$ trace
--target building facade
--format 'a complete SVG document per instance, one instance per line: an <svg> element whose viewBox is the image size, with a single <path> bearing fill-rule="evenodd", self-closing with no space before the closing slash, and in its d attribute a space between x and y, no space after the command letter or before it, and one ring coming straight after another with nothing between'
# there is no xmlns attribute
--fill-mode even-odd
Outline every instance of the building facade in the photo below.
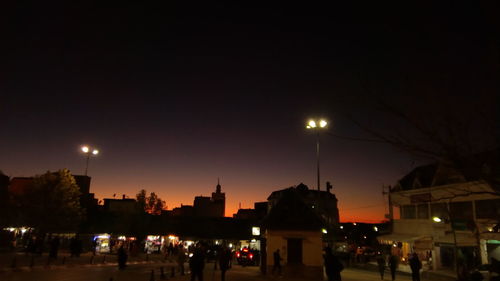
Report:
<svg viewBox="0 0 500 281"><path fill-rule="evenodd" d="M399 255L404 264L409 254L415 252L419 255L424 264L424 270L448 270L457 272L463 268L471 269L481 264L491 263L492 257L500 261L500 234L499 230L500 210L500 195L490 183L476 178L466 178L453 170L439 164L433 164L418 167L400 180L389 192L389 199L391 211L397 215L393 218L392 233L377 237L381 243L391 245L393 254Z"/></svg>

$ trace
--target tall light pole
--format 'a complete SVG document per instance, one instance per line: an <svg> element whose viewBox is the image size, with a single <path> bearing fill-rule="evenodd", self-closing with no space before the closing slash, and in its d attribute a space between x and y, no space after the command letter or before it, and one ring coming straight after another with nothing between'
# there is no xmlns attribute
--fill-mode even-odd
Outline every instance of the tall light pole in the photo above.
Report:
<svg viewBox="0 0 500 281"><path fill-rule="evenodd" d="M317 168L317 188L319 192L320 190L320 130L322 129L326 129L327 125L328 127L328 123L326 120L322 119L316 120L312 119L307 122L306 129L313 130L317 131L316 132L316 148Z"/></svg>
<svg viewBox="0 0 500 281"><path fill-rule="evenodd" d="M85 155L86 153L86 161L85 174L83 175L87 176L88 170L89 160L91 155L97 156L99 152L100 151L94 148L90 148L89 146L83 146L82 145L81 150Z"/></svg>

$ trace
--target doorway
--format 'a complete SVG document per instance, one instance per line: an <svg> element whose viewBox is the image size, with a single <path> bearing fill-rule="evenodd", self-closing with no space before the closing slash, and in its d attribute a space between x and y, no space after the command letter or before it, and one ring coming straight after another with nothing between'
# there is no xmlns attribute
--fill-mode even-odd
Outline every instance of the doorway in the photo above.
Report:
<svg viewBox="0 0 500 281"><path fill-rule="evenodd" d="M303 246L302 239L293 238L289 238L288 240L287 238L287 258L288 264L302 264L302 260Z"/></svg>

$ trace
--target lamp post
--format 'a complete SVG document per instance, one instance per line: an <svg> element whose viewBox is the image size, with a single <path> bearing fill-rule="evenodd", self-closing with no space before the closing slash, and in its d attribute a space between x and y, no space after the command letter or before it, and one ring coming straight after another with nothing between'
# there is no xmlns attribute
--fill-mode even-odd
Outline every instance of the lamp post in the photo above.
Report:
<svg viewBox="0 0 500 281"><path fill-rule="evenodd" d="M448 223L450 224L453 237L454 262L457 279L459 279L461 275L459 265L458 254L458 250L457 239L456 230L454 224L455 223L453 219L450 204L451 206L451 199L450 199L447 205L446 212L447 212L447 216L446 218L442 218L437 216L432 217L433 222L438 223Z"/></svg>
<svg viewBox="0 0 500 281"><path fill-rule="evenodd" d="M316 144L317 176L317 188L319 192L320 190L320 130L322 129L326 129L328 123L326 120L322 119L316 120L312 119L310 120L309 120L306 126L306 129L313 130L317 131L316 132Z"/></svg>
<svg viewBox="0 0 500 281"><path fill-rule="evenodd" d="M83 175L87 176L88 170L89 160L91 155L97 156L99 154L99 150L95 149L96 148L91 148L88 146L83 146L82 145L81 150L85 155L86 153L86 161L85 174Z"/></svg>

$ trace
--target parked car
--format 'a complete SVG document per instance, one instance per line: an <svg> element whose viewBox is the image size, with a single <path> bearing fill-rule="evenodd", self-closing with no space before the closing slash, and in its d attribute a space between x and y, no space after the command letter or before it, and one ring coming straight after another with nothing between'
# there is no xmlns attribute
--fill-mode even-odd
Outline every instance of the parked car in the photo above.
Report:
<svg viewBox="0 0 500 281"><path fill-rule="evenodd" d="M239 251L236 251L235 256L238 264L241 265L245 266L250 265L258 265L259 263L259 255L258 251L251 250L245 247Z"/></svg>

